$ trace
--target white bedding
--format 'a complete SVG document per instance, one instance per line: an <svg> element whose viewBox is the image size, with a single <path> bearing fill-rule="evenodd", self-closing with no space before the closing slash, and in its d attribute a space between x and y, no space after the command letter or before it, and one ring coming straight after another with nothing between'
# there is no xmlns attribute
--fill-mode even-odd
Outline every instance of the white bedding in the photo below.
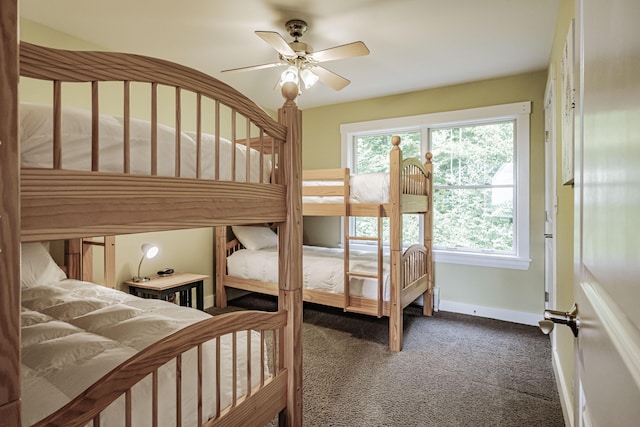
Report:
<svg viewBox="0 0 640 427"><path fill-rule="evenodd" d="M53 113L52 106L22 103L20 107L21 160L23 167L42 168L51 168L53 164ZM62 168L70 170L91 170L91 111L65 107L62 118ZM124 119L101 113L99 122L100 160L99 171L123 173L124 133ZM135 119L130 119L130 161L131 173L136 174L149 175L151 170L150 151L151 122ZM159 124L157 128L158 142L158 176L175 176L175 129ZM181 146L181 177L192 178L196 177L196 136L194 132L182 132L180 136ZM215 136L207 134L202 134L201 177L209 179L214 179L215 151ZM231 180L231 162L232 144L228 139L220 138L220 153L219 172L220 180ZM246 182L246 147L236 143L236 181ZM260 152L251 149L250 162L250 182L260 182ZM269 156L263 156L263 173L262 182L269 182L271 167Z"/></svg>
<svg viewBox="0 0 640 427"><path fill-rule="evenodd" d="M23 426L31 425L62 406L116 366L147 346L181 328L210 316L204 312L155 299L144 299L90 283L67 279L58 282L22 288L22 416ZM197 389L194 385L197 377L197 355L193 350L183 356L183 425L197 425ZM159 370L159 425L175 425L175 382L166 379L175 377L175 365L172 361ZM215 343L206 343L203 347L203 368L205 381L203 388L203 422L215 412ZM133 387L133 426L150 425L151 403L146 397L151 396L150 377ZM220 397L223 408L231 403L231 337L222 337L221 356L221 385L225 393ZM238 397L246 388L246 341L246 334L238 334ZM124 401L121 397L104 412L101 418L103 426L122 426ZM252 353L252 366L260 367L259 350ZM252 333L252 349L260 348L259 334ZM255 367L252 371L252 384L259 382L260 370Z"/></svg>
<svg viewBox="0 0 640 427"><path fill-rule="evenodd" d="M303 285L305 289L312 289L335 293L344 293L344 275L343 250L335 248L324 248L312 246L303 246ZM232 276L248 279L272 282L278 282L278 255L277 248L272 247L259 250L243 249L235 252L227 258L228 274ZM350 250L350 271L354 272L377 273L377 254L368 252ZM378 299L377 292L378 283L377 279L352 277L349 283L350 295ZM385 258L383 270L383 297L385 301L389 301L389 270L388 259Z"/></svg>
<svg viewBox="0 0 640 427"><path fill-rule="evenodd" d="M388 203L389 199L389 173L368 173L366 174L351 175L350 180L350 203ZM343 203L343 198L338 196L303 196L303 203ZM303 186L343 186L343 181L303 181Z"/></svg>

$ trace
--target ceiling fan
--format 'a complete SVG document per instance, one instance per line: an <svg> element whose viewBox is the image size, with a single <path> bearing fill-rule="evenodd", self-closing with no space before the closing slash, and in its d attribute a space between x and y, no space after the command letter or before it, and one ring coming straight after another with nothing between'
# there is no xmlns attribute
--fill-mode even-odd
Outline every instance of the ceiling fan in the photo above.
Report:
<svg viewBox="0 0 640 427"><path fill-rule="evenodd" d="M288 43L278 32L266 31L256 31L254 32L279 53L279 61L265 64L225 70L221 72L239 72L263 69L285 65L290 66L283 72L280 84L289 81L293 81L297 84L300 78L307 89L318 81L338 91L350 84L349 80L319 65L320 63L352 57L364 56L370 53L365 44L361 41L351 43L314 52L311 46L299 40L307 29L307 23L299 19L291 19L284 24L286 29L294 41Z"/></svg>

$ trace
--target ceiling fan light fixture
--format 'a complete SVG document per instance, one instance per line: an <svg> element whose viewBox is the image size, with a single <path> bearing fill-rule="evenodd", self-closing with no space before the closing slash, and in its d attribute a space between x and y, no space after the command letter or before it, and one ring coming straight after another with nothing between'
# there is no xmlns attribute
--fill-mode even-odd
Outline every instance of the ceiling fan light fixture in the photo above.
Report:
<svg viewBox="0 0 640 427"><path fill-rule="evenodd" d="M309 45L299 40L308 28L305 21L298 19L293 19L286 22L285 26L287 31L294 41L288 43L279 33L272 31L255 31L255 34L261 38L279 54L279 61L260 65L225 70L221 72L235 72L257 70L278 66L286 65L287 69L281 74L280 79L275 85L274 90L278 86L283 86L288 83L294 83L301 94L302 89L309 89L319 81L337 91L341 90L350 84L349 80L337 74L318 64L325 62L354 57L369 55L369 50L362 41L358 41L321 50L316 51ZM303 84L298 84L301 79Z"/></svg>
<svg viewBox="0 0 640 427"><path fill-rule="evenodd" d="M296 84L297 85L299 81L298 70L298 68L294 66L289 66L281 75L280 84L281 86L288 82L291 82Z"/></svg>
<svg viewBox="0 0 640 427"><path fill-rule="evenodd" d="M318 82L319 78L319 76L314 73L310 70L306 68L301 71L300 76L302 80L304 83L306 89L308 89L312 87Z"/></svg>

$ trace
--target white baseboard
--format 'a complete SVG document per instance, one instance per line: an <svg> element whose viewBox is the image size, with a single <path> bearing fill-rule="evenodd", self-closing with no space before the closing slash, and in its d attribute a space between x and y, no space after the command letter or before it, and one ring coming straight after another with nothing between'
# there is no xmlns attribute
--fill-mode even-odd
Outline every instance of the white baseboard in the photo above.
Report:
<svg viewBox="0 0 640 427"><path fill-rule="evenodd" d="M439 305L439 310L483 317L523 324L534 326L538 326L538 321L542 319L542 314L523 312L491 307L481 306L476 305L444 300L440 300Z"/></svg>
<svg viewBox="0 0 640 427"><path fill-rule="evenodd" d="M560 363L557 351L552 351L552 363L557 385L560 400L566 427L574 427L574 409L573 400L569 391L570 390L565 380L565 376Z"/></svg>

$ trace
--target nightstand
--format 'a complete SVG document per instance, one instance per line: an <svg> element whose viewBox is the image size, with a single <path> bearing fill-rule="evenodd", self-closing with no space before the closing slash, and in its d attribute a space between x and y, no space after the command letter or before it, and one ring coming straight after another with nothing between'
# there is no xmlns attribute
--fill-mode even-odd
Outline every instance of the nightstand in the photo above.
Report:
<svg viewBox="0 0 640 427"><path fill-rule="evenodd" d="M123 283L129 286L129 290L131 294L145 298L156 298L166 300L173 294L180 292L180 305L192 307L192 289L196 288L196 308L200 310L204 310L204 303L203 282L210 276L206 275L187 273L176 273L166 276L154 276L149 280L145 282L135 282L131 280Z"/></svg>

